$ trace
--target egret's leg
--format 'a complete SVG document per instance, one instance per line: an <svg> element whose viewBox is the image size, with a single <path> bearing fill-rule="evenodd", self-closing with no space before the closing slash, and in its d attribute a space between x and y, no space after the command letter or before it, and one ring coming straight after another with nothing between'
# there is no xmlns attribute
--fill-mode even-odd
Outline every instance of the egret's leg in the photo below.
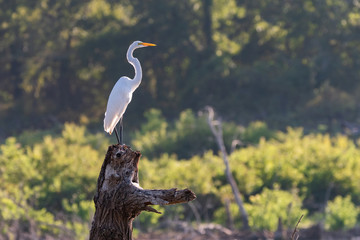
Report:
<svg viewBox="0 0 360 240"><path fill-rule="evenodd" d="M123 117L121 117L120 120L119 128L120 138L120 145L124 144L123 143Z"/></svg>
<svg viewBox="0 0 360 240"><path fill-rule="evenodd" d="M115 125L114 131L115 130L116 137L119 145L120 143L121 145L119 138L119 136Z"/></svg>

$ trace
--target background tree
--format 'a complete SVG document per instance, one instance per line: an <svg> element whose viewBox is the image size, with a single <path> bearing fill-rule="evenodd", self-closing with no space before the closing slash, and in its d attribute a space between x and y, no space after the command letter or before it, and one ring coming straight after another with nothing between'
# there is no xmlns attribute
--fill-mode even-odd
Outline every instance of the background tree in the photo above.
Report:
<svg viewBox="0 0 360 240"><path fill-rule="evenodd" d="M303 110L317 95L326 84L335 91L339 91L355 101L359 100L357 94L359 86L359 63L357 59L360 51L357 36L359 32L359 7L355 2L335 0L326 2L312 1L292 2L281 0L270 3L251 1L196 0L181 2L155 1L126 1L118 2L101 0L61 2L52 3L45 0L34 3L19 1L10 3L0 1L2 23L0 29L2 35L0 47L1 57L1 117L3 137L24 127L49 127L67 120L98 124L102 121L106 97L121 73L131 76L133 71L124 58L128 44L135 39L147 40L159 44L155 51L137 53L137 57L143 60L144 80L127 113L129 128L133 128L145 119L136 117L135 110L144 112L151 107L161 108L166 119L174 119L182 109L190 108L196 111L209 104L221 110L220 114L236 122L247 123L254 120L265 120L270 126L279 127L286 125L305 125L312 129L320 123L329 124L322 116L310 114ZM359 106L353 104L342 118L349 121L357 121ZM235 103L239 111L234 111L227 107ZM19 114L26 120L19 122ZM8 128L8 122L12 122L12 128Z"/></svg>

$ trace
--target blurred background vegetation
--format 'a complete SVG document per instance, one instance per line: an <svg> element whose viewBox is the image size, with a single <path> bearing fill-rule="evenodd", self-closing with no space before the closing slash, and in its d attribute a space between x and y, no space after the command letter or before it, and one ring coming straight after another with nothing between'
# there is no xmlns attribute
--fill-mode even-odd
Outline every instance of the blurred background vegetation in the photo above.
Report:
<svg viewBox="0 0 360 240"><path fill-rule="evenodd" d="M92 199L96 186L96 181L107 146L116 140L103 132L102 124L107 98L117 79L123 75L133 77L133 67L126 62L125 53L131 41L138 40L157 43L157 47L135 52L143 67L143 82L136 92L125 116L125 142L144 154L140 162L141 185L146 188L190 187L199 196L193 204L163 208L163 216L142 213L135 223L137 231L149 231L167 221L182 220L194 223L215 222L227 227L241 228L241 218L225 176L223 164L204 116L200 114L206 104L213 106L224 121L224 140L229 152L234 138L242 143L229 155L232 172L245 201L252 230L276 230L279 216L286 227L293 228L301 214L306 214L302 225L323 224L326 229L341 230L350 229L359 224L360 184L360 150L358 146L360 98L360 5L359 1L327 0L306 0L302 1L218 0L157 1L69 0L50 1L0 0L0 234L7 239L46 236L64 239L86 239L94 210Z"/></svg>

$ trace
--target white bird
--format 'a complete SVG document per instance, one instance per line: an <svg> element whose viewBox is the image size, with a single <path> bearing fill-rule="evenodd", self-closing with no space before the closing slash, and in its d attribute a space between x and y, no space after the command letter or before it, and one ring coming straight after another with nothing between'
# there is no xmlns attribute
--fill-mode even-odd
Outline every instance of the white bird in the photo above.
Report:
<svg viewBox="0 0 360 240"><path fill-rule="evenodd" d="M135 41L130 45L126 56L129 63L134 67L135 71L135 75L133 79L128 78L130 77L123 76L117 81L110 94L108 99L107 108L105 113L104 124L104 130L111 135L114 129L115 129L116 136L119 144L122 144L122 121L123 115L126 109L132 98L133 93L139 86L141 82L142 78L142 69L139 60L133 56L134 49L151 46L156 46L155 44L142 42L140 41ZM116 124L120 121L120 140L116 128Z"/></svg>

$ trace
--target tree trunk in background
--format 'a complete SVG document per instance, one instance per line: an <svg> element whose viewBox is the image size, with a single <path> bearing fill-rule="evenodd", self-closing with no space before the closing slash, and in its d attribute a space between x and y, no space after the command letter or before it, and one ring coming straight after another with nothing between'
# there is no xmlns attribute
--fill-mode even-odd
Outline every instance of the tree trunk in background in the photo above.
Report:
<svg viewBox="0 0 360 240"><path fill-rule="evenodd" d="M20 49L21 49L21 45L20 41L17 41L10 46L11 55L10 66L10 70L12 78L13 90L13 95L14 99L18 99L22 97L22 90L21 85L22 81L21 72L21 64L22 64L19 59L21 58L22 53Z"/></svg>
<svg viewBox="0 0 360 240"><path fill-rule="evenodd" d="M206 45L209 50L212 50L213 46L212 31L212 15L211 10L212 4L212 0L203 0L203 10L204 16L203 29L205 37Z"/></svg>
<svg viewBox="0 0 360 240"><path fill-rule="evenodd" d="M98 178L97 191L94 197L94 201L96 210L94 216L90 233L90 240L128 240L132 239L132 232L133 228L132 224L135 217L139 215L142 211L147 211L156 213L160 213L149 205L168 205L189 202L196 198L195 194L190 189L178 190L176 188L163 190L147 190L140 188L138 180L138 164L141 153L130 149L130 147L123 145L111 145L108 150Z"/></svg>
<svg viewBox="0 0 360 240"><path fill-rule="evenodd" d="M207 110L209 115L208 116L208 123L217 143L222 154L225 167L225 171L227 179L230 185L235 198L235 200L239 208L243 223L243 229L250 229L248 221L248 215L244 207L243 201L242 201L239 189L238 188L235 180L232 175L229 164L228 155L226 151L225 145L224 145L222 128L221 121L219 120L214 120L214 111L212 107L206 107Z"/></svg>
<svg viewBox="0 0 360 240"><path fill-rule="evenodd" d="M64 51L65 53L63 57L62 55L59 61L59 90L58 103L62 103L60 105L62 109L66 111L67 110L72 107L71 105L77 102L72 101L73 97L73 93L71 87L71 78L69 75L70 59L69 54L71 46L71 41L72 37L70 32L69 35L70 36L66 39L66 43Z"/></svg>

